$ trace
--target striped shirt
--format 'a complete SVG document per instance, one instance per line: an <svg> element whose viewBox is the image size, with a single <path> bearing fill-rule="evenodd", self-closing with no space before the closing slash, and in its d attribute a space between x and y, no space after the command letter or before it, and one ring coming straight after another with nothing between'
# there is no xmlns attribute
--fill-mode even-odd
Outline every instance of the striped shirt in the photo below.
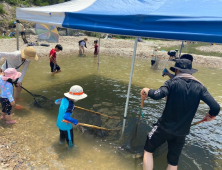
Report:
<svg viewBox="0 0 222 170"><path fill-rule="evenodd" d="M18 82L22 82L23 79L30 63L32 61L28 61L26 60L23 64L22 63L21 51L20 53L20 51L16 51L14 52L0 52L0 59L2 58L6 58L7 62L8 68L16 68L20 66L22 64L20 68L17 69L18 73L19 71L19 70L22 66L22 68L20 72L22 73L22 74L19 79ZM6 68L6 62L2 65L1 69L4 71Z"/></svg>

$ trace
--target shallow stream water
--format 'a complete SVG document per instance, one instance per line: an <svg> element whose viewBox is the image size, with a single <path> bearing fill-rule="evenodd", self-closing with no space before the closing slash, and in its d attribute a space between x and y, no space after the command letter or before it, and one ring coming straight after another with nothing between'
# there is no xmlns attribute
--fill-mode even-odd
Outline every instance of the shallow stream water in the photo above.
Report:
<svg viewBox="0 0 222 170"><path fill-rule="evenodd" d="M20 94L23 101L18 102L25 106L26 110L16 110L14 117L19 121L14 127L14 131L20 136L25 150L27 150L26 155L30 157L30 169L51 169L110 170L138 170L142 169L142 158L134 158L135 155L120 148L120 131L114 131L104 138L96 135L87 130L83 133L80 128L74 128L74 139L75 147L72 149L68 149L66 144L62 145L59 144L59 131L56 126L56 122L59 105L50 110L38 108L32 105L33 99L29 94L24 91ZM97 69L97 58L90 56L84 57L70 56L68 57L58 57L58 63L63 71L53 77L49 74L50 69L48 59L42 58L37 62L32 62L23 82L23 86L35 94L43 95L53 100L63 97L72 85L81 85L88 96L86 99L77 102L75 105L96 111L112 116L118 116L123 117L125 105L129 79L131 63L131 58L104 56L100 57L100 62L99 69ZM192 129L182 153L179 164L179 170L213 170L222 169L222 157L221 155L222 147L221 143L222 139L222 117L220 114L215 121L200 124ZM136 59L135 65L128 111L128 120L125 132L129 134L138 117L138 110L141 102L139 93L142 87L156 88L160 87L168 78L162 76L162 70L152 70L150 67L150 61L146 59ZM222 70L198 67L199 71L195 75L208 89L208 90L222 106ZM141 128L147 132L150 128L144 129L151 126L158 118L161 114L165 104L164 100L155 101L148 98L144 105L143 112L145 116L141 122ZM115 120L102 118L102 127L111 128L121 128L122 124L122 120ZM162 155L154 159L154 170L164 169L167 165L165 152ZM201 102L195 117L194 121L200 120L208 111L208 106ZM77 108L75 112L79 112Z"/></svg>

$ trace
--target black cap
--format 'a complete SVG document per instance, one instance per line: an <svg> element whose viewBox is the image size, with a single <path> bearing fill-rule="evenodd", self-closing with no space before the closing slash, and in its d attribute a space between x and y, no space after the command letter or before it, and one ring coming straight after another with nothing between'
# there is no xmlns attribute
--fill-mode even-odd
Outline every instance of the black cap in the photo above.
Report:
<svg viewBox="0 0 222 170"><path fill-rule="evenodd" d="M174 72L175 72L175 69L179 70L184 73L192 74L198 71L198 70L192 68L192 62L190 60L186 59L178 59L178 61L177 59L174 67L170 67L170 70Z"/></svg>
<svg viewBox="0 0 222 170"><path fill-rule="evenodd" d="M179 58L182 59L187 59L191 61L192 63L193 61L193 56L189 54L184 54Z"/></svg>

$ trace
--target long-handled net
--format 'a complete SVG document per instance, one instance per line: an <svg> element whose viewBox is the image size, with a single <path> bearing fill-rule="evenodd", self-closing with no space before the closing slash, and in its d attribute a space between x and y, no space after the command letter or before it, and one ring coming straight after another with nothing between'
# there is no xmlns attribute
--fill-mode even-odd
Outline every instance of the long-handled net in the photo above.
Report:
<svg viewBox="0 0 222 170"><path fill-rule="evenodd" d="M54 101L52 101L52 100L45 97L46 96L38 95L34 94L29 91L23 87L22 87L23 89L31 95L32 95L32 96L34 100L34 104L38 107L48 109L52 109L55 104L54 105Z"/></svg>

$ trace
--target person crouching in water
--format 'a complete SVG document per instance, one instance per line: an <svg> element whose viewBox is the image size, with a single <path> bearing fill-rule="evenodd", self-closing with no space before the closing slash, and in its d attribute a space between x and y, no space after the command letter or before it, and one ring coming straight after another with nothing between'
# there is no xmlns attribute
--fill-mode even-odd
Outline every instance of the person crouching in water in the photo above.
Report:
<svg viewBox="0 0 222 170"><path fill-rule="evenodd" d="M0 94L1 98L0 99L2 107L2 113L1 120L6 120L6 124L12 124L16 123L16 120L11 120L11 110L13 105L15 105L15 102L13 96L13 87L12 82L17 79L23 74L19 72L17 72L15 68L9 68L5 70L0 77L1 95Z"/></svg>
<svg viewBox="0 0 222 170"><path fill-rule="evenodd" d="M87 48L86 43L88 39L86 38L83 39L85 40L80 40L79 43L79 55L85 55L85 51L84 47Z"/></svg>
<svg viewBox="0 0 222 170"><path fill-rule="evenodd" d="M61 70L58 64L57 65L56 57L56 53L63 50L63 47L59 44L57 44L54 49L51 50L49 55L50 63L51 70L52 74L53 75L57 73L61 72Z"/></svg>
<svg viewBox="0 0 222 170"><path fill-rule="evenodd" d="M94 43L94 47L91 48L94 48L94 57L97 57L98 55L98 47L97 43L98 45L98 40L95 40Z"/></svg>
<svg viewBox="0 0 222 170"><path fill-rule="evenodd" d="M70 88L69 92L65 93L64 92L65 97L60 99L58 99L54 102L57 104L60 104L60 106L57 121L57 127L59 128L60 132L60 143L63 144L66 139L69 148L74 146L73 135L73 128L71 123L74 123L72 124L76 125L78 124L78 120L72 118L72 113L74 109L74 102L76 102L79 100L86 98L88 96L83 92L83 88L82 87L78 85L75 85ZM64 120L70 122L70 123L63 122Z"/></svg>

